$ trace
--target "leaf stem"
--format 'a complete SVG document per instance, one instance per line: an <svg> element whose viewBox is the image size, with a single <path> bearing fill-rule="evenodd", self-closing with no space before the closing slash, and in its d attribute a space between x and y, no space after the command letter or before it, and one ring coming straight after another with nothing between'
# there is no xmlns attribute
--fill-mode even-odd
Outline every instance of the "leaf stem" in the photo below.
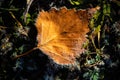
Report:
<svg viewBox="0 0 120 80"><path fill-rule="evenodd" d="M37 49L38 49L38 47L34 47L34 48L20 55L18 55L14 58L19 58L23 56L27 55L33 51Z"/></svg>

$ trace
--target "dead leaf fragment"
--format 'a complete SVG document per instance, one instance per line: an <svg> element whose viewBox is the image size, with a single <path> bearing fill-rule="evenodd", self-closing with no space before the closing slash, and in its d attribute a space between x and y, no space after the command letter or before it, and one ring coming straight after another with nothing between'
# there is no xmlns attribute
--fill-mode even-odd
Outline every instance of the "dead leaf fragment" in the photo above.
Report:
<svg viewBox="0 0 120 80"><path fill-rule="evenodd" d="M59 10L57 10L53 8L49 11L41 11L38 16L36 20L36 25L35 23L38 32L37 37L38 43L37 47L45 54L49 56L54 62L63 65L74 64L76 60L76 57L80 56L80 54L85 50L82 47L83 44L86 40L85 34L89 32L88 21L88 14L87 10L81 10L69 9L68 11L68 9L64 7Z"/></svg>

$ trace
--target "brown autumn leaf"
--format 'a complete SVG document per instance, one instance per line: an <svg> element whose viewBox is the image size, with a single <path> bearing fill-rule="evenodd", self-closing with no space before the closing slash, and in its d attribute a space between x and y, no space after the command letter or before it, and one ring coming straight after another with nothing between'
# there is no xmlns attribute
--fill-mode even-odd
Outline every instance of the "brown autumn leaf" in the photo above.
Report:
<svg viewBox="0 0 120 80"><path fill-rule="evenodd" d="M86 39L85 34L89 32L88 21L88 16L89 18L88 11L86 10L81 10L69 9L69 10L64 7L59 10L57 10L54 8L53 8L49 11L41 11L38 16L36 20L36 25L35 23L38 33L37 37L38 43L37 47L45 54L49 56L55 63L63 65L74 64L76 60L76 57L80 56L80 55L85 49L84 50L82 46L84 42L85 44Z"/></svg>

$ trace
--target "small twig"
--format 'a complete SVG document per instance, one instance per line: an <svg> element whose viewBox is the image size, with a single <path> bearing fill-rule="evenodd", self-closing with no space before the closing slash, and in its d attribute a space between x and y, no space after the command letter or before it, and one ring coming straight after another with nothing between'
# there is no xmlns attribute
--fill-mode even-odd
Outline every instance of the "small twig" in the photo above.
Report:
<svg viewBox="0 0 120 80"><path fill-rule="evenodd" d="M17 9L12 9L4 8L0 8L0 10L11 11L18 11L20 9L15 8Z"/></svg>
<svg viewBox="0 0 120 80"><path fill-rule="evenodd" d="M24 18L24 22L26 22L26 18L31 5L34 0L29 0L29 2L27 2L27 7L23 14Z"/></svg>
<svg viewBox="0 0 120 80"><path fill-rule="evenodd" d="M6 29L8 27L0 26L0 31L2 29Z"/></svg>
<svg viewBox="0 0 120 80"><path fill-rule="evenodd" d="M10 11L9 12L14 20L16 21L18 27L19 27L18 31L22 34L26 36L28 36L28 35L24 29L23 25L17 20L14 14Z"/></svg>
<svg viewBox="0 0 120 80"><path fill-rule="evenodd" d="M85 64L85 67L89 67L89 68L99 65L100 61L98 61L93 64Z"/></svg>

